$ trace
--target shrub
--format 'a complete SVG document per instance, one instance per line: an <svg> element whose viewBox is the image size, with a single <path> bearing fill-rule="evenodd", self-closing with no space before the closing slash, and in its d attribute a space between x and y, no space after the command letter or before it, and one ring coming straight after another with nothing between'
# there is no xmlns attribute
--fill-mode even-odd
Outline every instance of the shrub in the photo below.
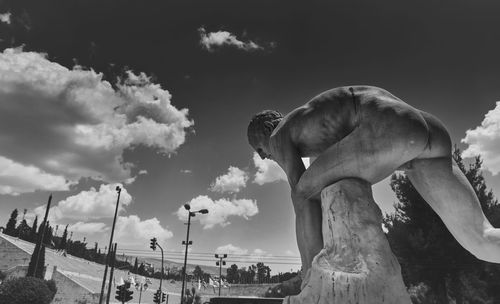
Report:
<svg viewBox="0 0 500 304"><path fill-rule="evenodd" d="M0 287L0 303L19 304L49 304L54 297L56 288L54 281L44 281L44 280L32 277L23 277L21 278L16 278L5 281Z"/></svg>
<svg viewBox="0 0 500 304"><path fill-rule="evenodd" d="M56 294L57 290L56 284L54 280L50 280L46 281L47 286L49 289L53 294L54 295Z"/></svg>
<svg viewBox="0 0 500 304"><path fill-rule="evenodd" d="M436 297L427 285L423 283L419 283L418 285L414 285L409 288L408 291L410 295L411 300L413 304L434 304L438 303L438 301Z"/></svg>

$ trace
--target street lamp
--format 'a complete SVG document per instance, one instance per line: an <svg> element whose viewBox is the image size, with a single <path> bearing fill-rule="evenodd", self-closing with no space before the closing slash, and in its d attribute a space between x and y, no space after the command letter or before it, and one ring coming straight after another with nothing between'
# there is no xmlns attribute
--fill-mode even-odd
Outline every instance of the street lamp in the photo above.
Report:
<svg viewBox="0 0 500 304"><path fill-rule="evenodd" d="M207 209L203 209L195 211L190 211L191 208L189 204L185 204L184 207L188 212L188 216L187 231L186 241L183 241L182 244L185 245L185 252L184 265L182 275L182 279L181 300L181 304L184 304L184 295L185 283L186 267L187 261L188 245L192 245L192 241L189 241L190 223L190 219L196 215L196 213L205 214L209 212Z"/></svg>
<svg viewBox="0 0 500 304"><path fill-rule="evenodd" d="M101 304L103 299L105 284L106 279L107 275L108 266L111 256L110 258L110 253L112 248L114 232L119 205L121 190L120 186L116 186L117 198L115 210L112 227L111 232L110 241L109 239L108 253L106 256L106 260L105 267L102 284L101 289L100 297L98 303ZM72 233L71 231L71 235L70 240L72 237L73 231Z"/></svg>
<svg viewBox="0 0 500 304"><path fill-rule="evenodd" d="M222 278L221 272L223 264L224 265L226 265L226 262L222 260L226 258L227 258L227 254L223 254L219 255L220 254L215 254L215 258L219 259L220 260L216 262L216 265L219 266L220 270L219 275L219 298L221 294Z"/></svg>

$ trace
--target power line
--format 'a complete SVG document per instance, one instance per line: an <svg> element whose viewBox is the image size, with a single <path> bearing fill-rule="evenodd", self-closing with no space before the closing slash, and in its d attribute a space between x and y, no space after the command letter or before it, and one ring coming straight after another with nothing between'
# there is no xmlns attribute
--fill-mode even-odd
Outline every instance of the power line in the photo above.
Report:
<svg viewBox="0 0 500 304"><path fill-rule="evenodd" d="M234 259L228 258L227 262L236 263L253 263L264 262L268 264L276 264L297 265L301 265L301 263L300 262L290 261L289 262L285 261L275 261L263 259ZM213 258L206 258L192 257L188 260L190 261L209 262L213 262ZM155 254L155 256L151 255L147 254L149 255L140 255L140 257L152 258L154 259L158 258ZM182 261L184 257L164 257L173 260L177 260Z"/></svg>
<svg viewBox="0 0 500 304"><path fill-rule="evenodd" d="M240 259L229 258L228 261L238 262L245 263L250 263L254 262L256 263L261 262L265 262L271 264L301 264L299 260L288 260L290 261L282 260L260 259L256 258ZM209 261L207 262L213 261L213 258L196 257L192 257L188 260L193 261L191 260L204 261ZM171 260L181 260L184 258L177 256L167 256L164 258ZM141 257L149 258L154 259L158 259L158 257L157 256L149 255L138 255Z"/></svg>
<svg viewBox="0 0 500 304"><path fill-rule="evenodd" d="M282 255L270 255L248 254L241 254L227 253L232 256L243 257L262 257L274 259L272 258L294 259L300 259L300 257L298 256ZM150 250L138 249L126 248L122 248L122 252L129 252L133 253L136 252L140 253L142 252L146 253L150 253ZM199 255L203 256L203 255L212 257L214 254L214 252L191 252L190 250L189 255ZM165 254L175 255L176 254L184 254L184 251L166 251Z"/></svg>

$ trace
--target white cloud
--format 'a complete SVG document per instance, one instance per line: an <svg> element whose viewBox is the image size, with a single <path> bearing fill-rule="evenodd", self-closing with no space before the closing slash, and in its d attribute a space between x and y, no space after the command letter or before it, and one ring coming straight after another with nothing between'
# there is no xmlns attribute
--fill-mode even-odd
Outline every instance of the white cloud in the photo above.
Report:
<svg viewBox="0 0 500 304"><path fill-rule="evenodd" d="M186 169L181 169L180 172L184 174L191 174L192 172L192 170Z"/></svg>
<svg viewBox="0 0 500 304"><path fill-rule="evenodd" d="M253 157L254 164L257 169L254 180L254 183L261 185L278 181L286 181L287 179L285 172L282 169L275 161L268 159L261 159L258 154L254 152Z"/></svg>
<svg viewBox="0 0 500 304"><path fill-rule="evenodd" d="M273 255L264 250L257 248L256 250L255 248L251 255L255 259L262 259L266 257L270 257Z"/></svg>
<svg viewBox="0 0 500 304"><path fill-rule="evenodd" d="M241 50L248 51L254 51L263 50L266 48L262 45L260 45L252 41L245 42L240 40L233 34L229 32L225 31L209 32L208 34L205 29L202 27L198 29L200 36L200 43L205 49L209 51L213 51L217 48L220 48L226 46L230 47L234 47ZM275 47L275 43L268 43L266 47L270 47L271 48Z"/></svg>
<svg viewBox="0 0 500 304"><path fill-rule="evenodd" d="M58 204L50 208L50 215L51 221L56 221L60 219L71 219L85 221L90 219L107 218L112 218L115 212L117 196L116 188L119 184L104 184L100 186L99 190L92 188L87 191L83 191L73 196L68 197L64 200L60 201ZM122 189L120 196L119 212L124 211L124 206L128 205L132 202L132 198L125 188L120 185ZM43 216L45 212L45 206L42 206L35 208L34 212L39 215L39 217Z"/></svg>
<svg viewBox="0 0 500 304"><path fill-rule="evenodd" d="M207 214L198 214L191 220L198 221L202 224L204 229L210 229L217 225L224 227L230 224L228 218L231 216L235 216L242 217L246 219L257 214L258 212L256 201L248 199L234 199L230 200L226 199L213 200L207 196L200 195L189 202L192 210L208 209L209 213ZM179 219L183 221L187 221L187 212L182 205L176 213Z"/></svg>
<svg viewBox="0 0 500 304"><path fill-rule="evenodd" d="M248 250L235 246L231 244L227 244L227 245L220 246L216 248L215 252L218 253L226 254L245 255L248 253Z"/></svg>
<svg viewBox="0 0 500 304"><path fill-rule="evenodd" d="M0 15L0 22L2 22L10 25L11 23L11 13L9 12L1 14Z"/></svg>
<svg viewBox="0 0 500 304"><path fill-rule="evenodd" d="M498 174L500 171L500 101L498 101L495 108L487 113L480 126L466 131L466 136L462 140L462 142L467 144L470 146L462 152L464 157L473 157L479 155L482 157L484 167L494 175Z"/></svg>
<svg viewBox="0 0 500 304"><path fill-rule="evenodd" d="M71 70L47 59L45 55L33 52L24 52L19 49L6 49L0 56L0 128L3 134L0 138L1 156L16 163L36 168L46 174L63 177L71 182L76 182L84 176L107 182L117 182L132 181L131 170L134 165L123 160L123 151L139 146L145 146L163 154L172 154L184 143L187 131L194 123L188 119L188 109L176 109L171 103L171 94L150 80L143 72L138 75L128 71L127 77L119 82L116 91L108 81L102 81L102 75L76 67ZM26 192L31 189L27 180Z"/></svg>
<svg viewBox="0 0 500 304"><path fill-rule="evenodd" d="M228 257L237 259L241 263L253 263L261 261L266 261L266 259L273 256L273 255L264 250L260 249L259 248L255 249L251 252L247 249L236 246L231 244L220 246L216 248L215 252L219 254L228 254Z"/></svg>
<svg viewBox="0 0 500 304"><path fill-rule="evenodd" d="M107 228L105 223L97 222L91 222L85 223L80 221L74 224L72 224L68 226L68 230L73 232L76 233L80 233L84 235L90 234L103 233L109 231L110 229L108 226Z"/></svg>
<svg viewBox="0 0 500 304"><path fill-rule="evenodd" d="M293 256L293 257L297 255L292 251L291 250L287 250L283 253L287 256Z"/></svg>
<svg viewBox="0 0 500 304"><path fill-rule="evenodd" d="M230 166L227 173L216 178L215 182L211 185L210 190L215 192L226 193L226 192L233 193L239 193L240 189L245 187L248 180L248 176L246 172L236 167Z"/></svg>
<svg viewBox="0 0 500 304"><path fill-rule="evenodd" d="M38 168L33 166L26 166L22 164L14 162L13 160L0 156L0 194L20 195L20 193L31 192L36 190L59 191L69 190L71 183L62 176L50 174L44 172Z"/></svg>
<svg viewBox="0 0 500 304"><path fill-rule="evenodd" d="M164 247L167 240L173 236L173 233L167 229L162 227L159 220L156 217L142 221L137 215L130 215L126 217L121 216L117 219L115 231L115 240L124 248L131 246L145 248L143 247L148 246L151 238L156 237L161 246Z"/></svg>

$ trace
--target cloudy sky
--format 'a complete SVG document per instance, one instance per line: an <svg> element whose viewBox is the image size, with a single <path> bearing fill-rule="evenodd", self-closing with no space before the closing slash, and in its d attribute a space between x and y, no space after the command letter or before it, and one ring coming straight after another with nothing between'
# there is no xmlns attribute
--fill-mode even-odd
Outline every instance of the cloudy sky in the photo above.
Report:
<svg viewBox="0 0 500 304"><path fill-rule="evenodd" d="M274 162L259 160L246 142L246 127L253 114L264 109L274 109L286 113L323 91L337 86L364 84L382 87L416 107L436 115L446 124L454 142L469 156L482 154L488 186L500 194L500 89L498 72L500 68L500 2L483 0L480 5L467 1L420 1L410 5L393 0L381 4L370 1L333 1L329 3L289 1L213 1L49 0L39 1L13 0L0 2L0 223L4 226L13 208L28 209L28 219L43 213L48 194L53 193L51 220L52 224L69 225L75 239L86 239L90 246L97 241L100 247L107 245L116 197L115 186L122 185L119 215L115 234L119 250L139 254L150 254L148 238L156 236L173 257L179 256L186 229L184 204L189 202L194 210L208 208L210 214L195 216L191 232L193 258L198 254L199 263L213 252L229 253L230 259L252 261L262 258L274 269L295 269L299 266L294 230L294 216L285 177ZM373 187L376 199L384 212L390 212L395 199L386 180Z"/></svg>

